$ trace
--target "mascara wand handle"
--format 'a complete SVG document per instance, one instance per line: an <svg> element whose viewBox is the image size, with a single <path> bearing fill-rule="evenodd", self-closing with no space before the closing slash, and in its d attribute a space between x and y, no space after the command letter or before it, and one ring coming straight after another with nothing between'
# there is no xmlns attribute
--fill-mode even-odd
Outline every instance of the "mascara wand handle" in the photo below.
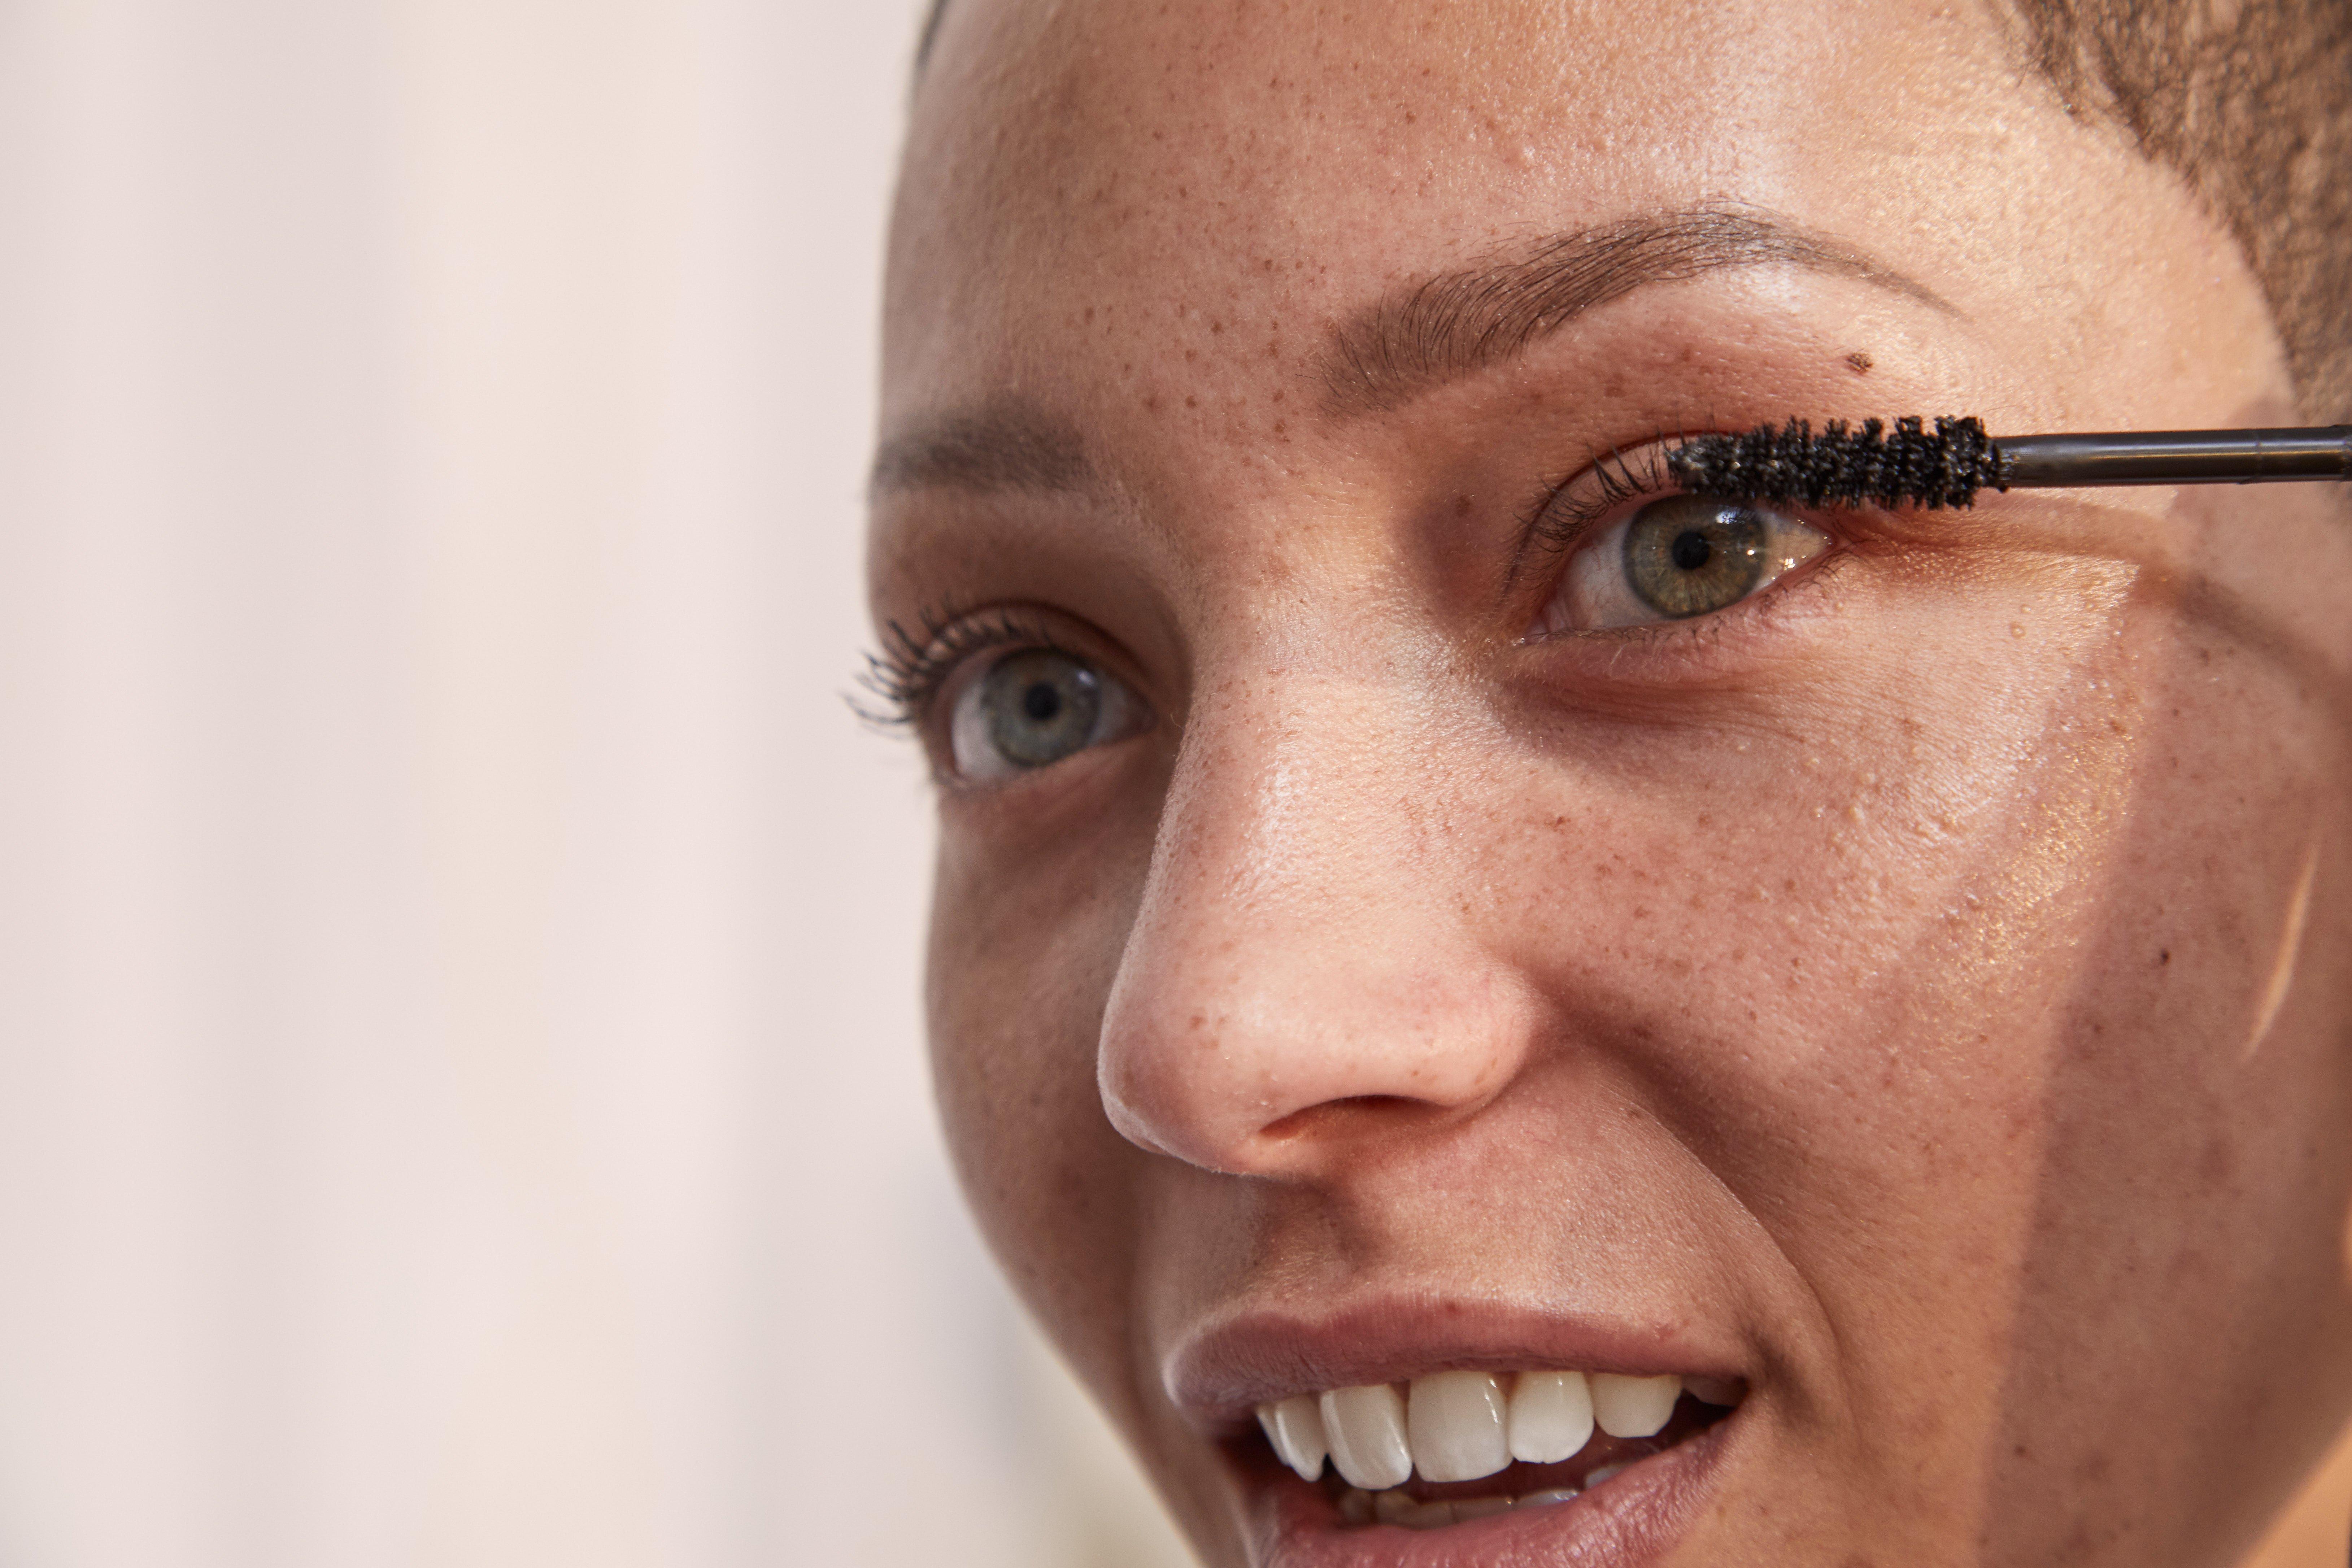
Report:
<svg viewBox="0 0 2352 1568"><path fill-rule="evenodd" d="M1996 438L1992 443L2001 472L2000 488L2059 488L2220 482L2243 483L2352 479L2352 425L2324 427L2202 431L2068 434Z"/></svg>

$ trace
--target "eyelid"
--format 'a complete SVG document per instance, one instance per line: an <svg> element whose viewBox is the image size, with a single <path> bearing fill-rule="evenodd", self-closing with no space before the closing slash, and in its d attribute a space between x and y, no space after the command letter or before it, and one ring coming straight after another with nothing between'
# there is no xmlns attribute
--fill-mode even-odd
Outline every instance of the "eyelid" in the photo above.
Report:
<svg viewBox="0 0 2352 1568"><path fill-rule="evenodd" d="M1614 447L1593 458L1586 466L1552 488L1532 510L1523 530L1524 548L1559 556L1584 539L1597 524L1628 504L1681 491L1666 476L1664 459L1668 441L1681 439L1660 435L1634 447Z"/></svg>

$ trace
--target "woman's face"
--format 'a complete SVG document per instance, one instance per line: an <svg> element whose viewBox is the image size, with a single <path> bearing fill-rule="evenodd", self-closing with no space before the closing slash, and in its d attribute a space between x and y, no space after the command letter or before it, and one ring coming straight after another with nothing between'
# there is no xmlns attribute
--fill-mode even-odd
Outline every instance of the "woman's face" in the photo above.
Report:
<svg viewBox="0 0 2352 1568"><path fill-rule="evenodd" d="M2292 424L2291 389L2255 283L2178 183L2024 71L1998 17L1960 5L953 3L918 97L893 237L872 562L877 617L912 634L899 674L944 782L929 1003L940 1097L961 1176L997 1254L1214 1561L1234 1563L2209 1563L2242 1551L2352 1408L2352 533L2319 486L2011 493L1958 512L1785 510L1722 521L1647 495L1661 433L1809 418L1979 414L1997 432ZM1696 1378L1661 1436L1443 1487L1443 1451L1473 1468L1514 1373ZM1259 1404L1469 1371L1412 1395L1422 1477L1361 1526L1347 1487L1283 1469L1252 1415ZM1330 1402L1375 1480L1384 1394ZM1444 1517L1432 1500L1518 1496L1580 1485L1575 1500Z"/></svg>

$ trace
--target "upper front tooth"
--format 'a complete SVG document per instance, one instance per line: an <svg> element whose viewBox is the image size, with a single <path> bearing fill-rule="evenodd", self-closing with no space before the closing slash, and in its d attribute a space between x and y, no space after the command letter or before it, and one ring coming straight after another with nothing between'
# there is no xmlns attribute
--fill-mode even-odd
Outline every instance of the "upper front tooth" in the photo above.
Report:
<svg viewBox="0 0 2352 1568"><path fill-rule="evenodd" d="M1595 1419L1601 1430L1616 1437L1643 1437L1654 1435L1667 1423L1680 1391L1680 1378L1673 1373L1651 1378L1597 1373L1590 1376L1591 1392Z"/></svg>
<svg viewBox="0 0 2352 1568"><path fill-rule="evenodd" d="M1316 1396L1301 1394L1257 1406L1257 1415L1277 1456L1307 1481L1319 1479L1328 1445Z"/></svg>
<svg viewBox="0 0 2352 1568"><path fill-rule="evenodd" d="M1424 1479L1438 1482L1470 1480L1496 1473L1509 1465L1510 1455L1505 1431L1505 1401L1497 1378L1486 1372L1454 1371L1416 1378L1410 1386L1409 1436L1412 1461Z"/></svg>
<svg viewBox="0 0 2352 1568"><path fill-rule="evenodd" d="M1510 1452L1514 1458L1528 1463L1556 1463L1570 1458L1585 1446L1594 1427L1593 1400L1586 1377L1579 1371L1521 1373L1510 1399L1508 1428Z"/></svg>
<svg viewBox="0 0 2352 1568"><path fill-rule="evenodd" d="M1393 1388L1384 1384L1327 1391L1320 1395L1320 1413L1333 1461L1348 1482L1372 1491L1402 1484L1412 1471L1412 1453L1407 1438L1404 1405Z"/></svg>

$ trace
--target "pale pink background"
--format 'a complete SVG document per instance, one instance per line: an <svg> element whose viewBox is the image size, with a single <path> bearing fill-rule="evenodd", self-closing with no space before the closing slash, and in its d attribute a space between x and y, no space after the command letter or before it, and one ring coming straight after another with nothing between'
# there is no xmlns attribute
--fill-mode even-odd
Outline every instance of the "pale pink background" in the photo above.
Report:
<svg viewBox="0 0 2352 1568"><path fill-rule="evenodd" d="M928 820L912 754L860 731L842 704L863 637L855 581L879 237L914 16L906 0L0 0L0 1563L9 1568L389 1568L395 1565L1149 1564L1174 1560L1138 1483L1017 1319L956 1205L929 1117L914 1005Z"/></svg>

